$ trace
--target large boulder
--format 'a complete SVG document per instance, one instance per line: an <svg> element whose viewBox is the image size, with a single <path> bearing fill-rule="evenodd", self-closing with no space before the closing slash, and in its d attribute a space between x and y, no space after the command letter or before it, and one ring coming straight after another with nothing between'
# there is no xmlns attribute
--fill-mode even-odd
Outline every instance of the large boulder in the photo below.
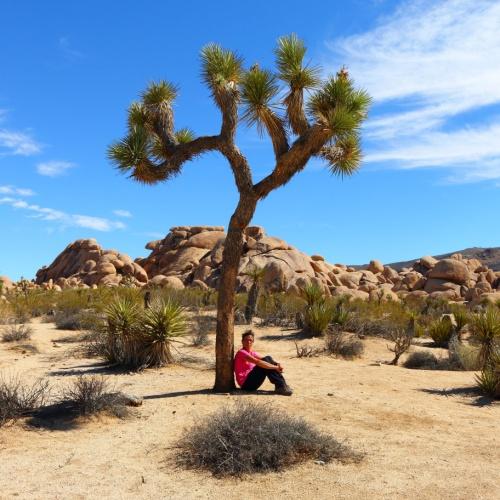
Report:
<svg viewBox="0 0 500 500"><path fill-rule="evenodd" d="M95 239L80 239L68 245L49 266L44 266L36 272L36 284L49 286L52 282L57 284L61 288L98 285L111 286L117 286L126 277L133 284L139 285L146 282L148 278L146 273L142 267L132 261L130 257L115 250L102 249Z"/></svg>
<svg viewBox="0 0 500 500"><path fill-rule="evenodd" d="M427 274L428 278L442 279L459 284L464 284L469 278L470 273L465 263L457 258L451 258L449 259L445 259L438 261L432 269Z"/></svg>

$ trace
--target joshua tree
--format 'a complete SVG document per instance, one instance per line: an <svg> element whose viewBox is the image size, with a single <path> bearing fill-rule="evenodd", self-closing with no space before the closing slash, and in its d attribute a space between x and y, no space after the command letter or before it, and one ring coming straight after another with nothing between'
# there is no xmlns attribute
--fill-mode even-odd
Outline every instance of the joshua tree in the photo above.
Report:
<svg viewBox="0 0 500 500"><path fill-rule="evenodd" d="M151 184L167 180L180 173L185 163L206 152L217 151L226 158L232 171L239 194L239 202L229 222L223 255L222 270L219 286L216 338L216 391L230 391L234 386L232 367L235 288L245 229L251 221L258 202L276 189L290 181L294 175L303 170L310 158L319 156L325 160L332 173L342 176L354 173L360 165L361 153L359 136L360 126L366 117L370 99L365 91L356 89L347 71L344 69L322 81L320 68L304 65L305 45L294 35L279 38L275 52L277 71L273 72L254 65L248 70L243 69L243 60L235 53L216 44L208 44L201 50L202 77L222 115L221 131L215 135L197 137L188 129L175 130L172 104L177 95L177 87L166 81L151 83L142 94L139 102L132 103L128 112L128 135L109 147L109 156L119 169L136 181ZM239 119L250 125L256 125L260 133L269 135L275 153L275 165L273 171L258 182L254 182L248 161L235 144L235 134ZM305 103L305 91L310 93Z"/></svg>
<svg viewBox="0 0 500 500"><path fill-rule="evenodd" d="M264 275L264 269L256 266L244 273L252 279L252 285L249 291L246 305L245 310L245 320L249 325L252 321L253 317L255 316L260 295L261 289L261 283L263 279Z"/></svg>

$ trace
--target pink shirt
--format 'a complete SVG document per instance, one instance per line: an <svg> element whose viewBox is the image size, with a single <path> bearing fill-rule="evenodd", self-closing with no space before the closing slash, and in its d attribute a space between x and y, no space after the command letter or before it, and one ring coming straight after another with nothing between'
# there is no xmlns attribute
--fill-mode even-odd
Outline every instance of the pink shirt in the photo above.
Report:
<svg viewBox="0 0 500 500"><path fill-rule="evenodd" d="M251 351L249 352L242 348L236 354L234 360L234 371L236 376L236 380L240 388L244 383L249 374L256 365L253 363L247 360L247 355L249 354L254 357L261 359L257 352Z"/></svg>

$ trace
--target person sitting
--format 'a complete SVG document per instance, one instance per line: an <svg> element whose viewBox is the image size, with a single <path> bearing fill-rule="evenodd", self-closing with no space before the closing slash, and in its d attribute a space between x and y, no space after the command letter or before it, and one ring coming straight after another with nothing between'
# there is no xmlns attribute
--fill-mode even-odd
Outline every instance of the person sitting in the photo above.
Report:
<svg viewBox="0 0 500 500"><path fill-rule="evenodd" d="M255 391L261 386L267 377L271 383L275 384L275 391L277 394L291 396L293 391L287 384L283 375L283 366L275 361L271 356L262 357L256 352L252 350L255 339L255 336L252 330L247 330L242 335L242 343L243 347L236 353L234 361L234 371L236 376L236 380L241 389L245 391Z"/></svg>

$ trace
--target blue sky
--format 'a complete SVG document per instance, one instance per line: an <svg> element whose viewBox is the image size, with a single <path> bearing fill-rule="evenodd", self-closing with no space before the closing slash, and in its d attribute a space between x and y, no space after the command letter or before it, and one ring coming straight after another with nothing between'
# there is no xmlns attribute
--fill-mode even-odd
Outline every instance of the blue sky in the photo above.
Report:
<svg viewBox="0 0 500 500"><path fill-rule="evenodd" d="M95 237L104 248L116 248L134 257L147 255L145 242L163 237L173 225L226 225L238 199L228 167L220 156L211 153L185 166L181 176L153 187L138 185L117 172L106 158L106 147L125 133L126 109L151 80L168 79L181 88L174 110L177 127L189 126L199 135L216 133L221 119L200 79L199 52L204 45L213 41L239 52L249 66L257 62L263 67L273 68L273 51L277 37L296 32L308 45L308 58L328 75L346 65L355 81L372 95L375 101L363 132L365 162L357 175L340 181L315 160L288 184L260 203L253 221L305 252L322 254L329 262L364 263L375 257L386 263L473 246L500 246L500 2L479 0L413 1L356 0L349 2L304 1L186 2L125 2L11 2L1 6L0 55L0 273L18 279L21 275L31 278L42 265L49 264L66 245L78 238ZM241 127L238 144L253 166L256 181L273 167L272 147L253 130Z"/></svg>

